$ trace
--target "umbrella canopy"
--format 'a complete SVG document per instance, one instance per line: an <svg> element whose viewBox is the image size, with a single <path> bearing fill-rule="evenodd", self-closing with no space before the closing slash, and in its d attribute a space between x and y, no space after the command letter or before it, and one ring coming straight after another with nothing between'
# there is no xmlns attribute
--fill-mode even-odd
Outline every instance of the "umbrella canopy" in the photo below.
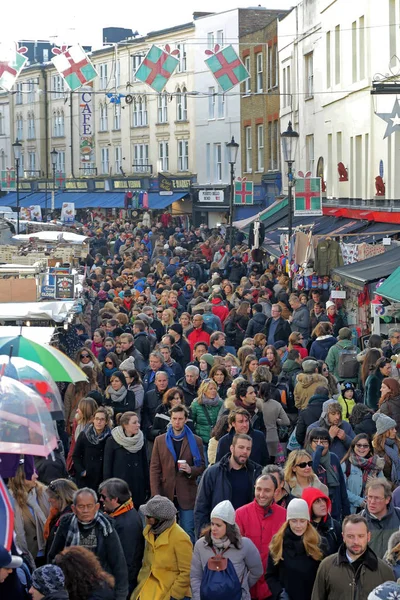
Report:
<svg viewBox="0 0 400 600"><path fill-rule="evenodd" d="M51 451L57 447L57 439L51 415L43 399L29 388L18 381L3 375L0 380L0 452L14 454L27 454L47 457Z"/></svg>
<svg viewBox="0 0 400 600"><path fill-rule="evenodd" d="M18 357L10 357L5 355L0 355L0 373L4 364L4 375L17 380L33 390L41 396L48 408L54 420L64 420L64 415L63 404L60 392L57 386L46 369L37 363Z"/></svg>
<svg viewBox="0 0 400 600"><path fill-rule="evenodd" d="M45 367L48 372L54 381L75 383L79 381L87 381L86 375L71 359L58 349L46 344L40 345L20 335L15 337L4 337L0 338L0 353L10 356L15 356L27 359Z"/></svg>

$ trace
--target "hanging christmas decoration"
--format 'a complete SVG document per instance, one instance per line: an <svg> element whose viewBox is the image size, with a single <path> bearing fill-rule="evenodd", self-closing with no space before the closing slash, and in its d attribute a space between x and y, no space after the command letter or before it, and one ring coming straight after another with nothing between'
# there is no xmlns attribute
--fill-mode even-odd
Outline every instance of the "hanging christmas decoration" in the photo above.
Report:
<svg viewBox="0 0 400 600"><path fill-rule="evenodd" d="M24 54L27 52L28 48L23 46L19 48L16 43L16 48L7 49L3 44L0 44L0 88L10 92L18 76L25 65L28 59Z"/></svg>
<svg viewBox="0 0 400 600"><path fill-rule="evenodd" d="M142 81L158 92L162 91L177 67L179 60L175 57L180 54L178 49L171 51L169 44L163 49L153 44L135 74L135 79Z"/></svg>
<svg viewBox="0 0 400 600"><path fill-rule="evenodd" d="M207 66L212 73L217 82L223 91L226 92L250 77L250 75L232 45L226 46L222 50L218 44L214 47L214 51L210 50L206 50L204 53L210 57L204 61Z"/></svg>
<svg viewBox="0 0 400 600"><path fill-rule="evenodd" d="M400 131L400 105L398 99L396 98L393 108L391 113L376 113L376 115L387 123L387 126L383 140L393 134L395 131Z"/></svg>
<svg viewBox="0 0 400 600"><path fill-rule="evenodd" d="M295 216L320 216L323 214L322 209L321 181L320 177L315 178L307 177L307 173L305 178L300 177L296 179L295 186L294 213Z"/></svg>
<svg viewBox="0 0 400 600"><path fill-rule="evenodd" d="M253 182L248 180L244 177L242 178L237 178L234 185L234 205L253 205L254 201L253 188Z"/></svg>
<svg viewBox="0 0 400 600"><path fill-rule="evenodd" d="M79 44L67 48L63 46L60 48L53 48L52 51L56 56L51 61L71 91L74 91L94 80L98 76L96 71L88 56Z"/></svg>

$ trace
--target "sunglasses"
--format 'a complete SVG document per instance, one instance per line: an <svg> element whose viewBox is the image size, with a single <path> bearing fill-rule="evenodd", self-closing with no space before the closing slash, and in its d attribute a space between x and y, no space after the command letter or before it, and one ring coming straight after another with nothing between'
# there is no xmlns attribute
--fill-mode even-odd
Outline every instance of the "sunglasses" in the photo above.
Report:
<svg viewBox="0 0 400 600"><path fill-rule="evenodd" d="M55 482L50 482L50 484L48 486L48 490L50 490L53 494L58 495L57 493L57 489L55 484L53 483Z"/></svg>
<svg viewBox="0 0 400 600"><path fill-rule="evenodd" d="M311 467L313 466L313 462L311 461L307 461L309 462L303 462L299 463L296 465L294 465L303 469L307 467Z"/></svg>
<svg viewBox="0 0 400 600"><path fill-rule="evenodd" d="M86 358L90 358L90 355L86 354L85 355L81 354L80 357L82 359Z"/></svg>
<svg viewBox="0 0 400 600"><path fill-rule="evenodd" d="M105 361L105 364L109 364L113 365L114 363L111 361Z"/></svg>
<svg viewBox="0 0 400 600"><path fill-rule="evenodd" d="M363 449L368 449L370 448L369 444L357 444L359 443L355 444L355 447Z"/></svg>

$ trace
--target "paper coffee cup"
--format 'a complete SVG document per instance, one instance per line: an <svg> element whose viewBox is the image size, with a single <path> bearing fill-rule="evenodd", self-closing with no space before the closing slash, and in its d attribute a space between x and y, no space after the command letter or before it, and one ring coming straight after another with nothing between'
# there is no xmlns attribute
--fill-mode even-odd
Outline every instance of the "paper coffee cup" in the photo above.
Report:
<svg viewBox="0 0 400 600"><path fill-rule="evenodd" d="M182 465L186 464L186 460L179 460L177 461L178 465L179 470L180 469Z"/></svg>

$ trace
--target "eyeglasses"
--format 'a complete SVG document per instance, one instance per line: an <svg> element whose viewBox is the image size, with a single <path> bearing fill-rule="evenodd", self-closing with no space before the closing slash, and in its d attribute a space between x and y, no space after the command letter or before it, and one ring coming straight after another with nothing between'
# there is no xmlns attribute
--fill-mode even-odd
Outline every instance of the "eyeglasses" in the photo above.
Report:
<svg viewBox="0 0 400 600"><path fill-rule="evenodd" d="M356 442L355 447L363 449L368 449L370 448L369 444L361 444L357 443Z"/></svg>
<svg viewBox="0 0 400 600"><path fill-rule="evenodd" d="M329 441L324 439L315 439L310 443L316 443L318 445L327 446L329 445Z"/></svg>
<svg viewBox="0 0 400 600"><path fill-rule="evenodd" d="M295 465L295 466L299 467L303 469L307 467L311 467L313 466L313 462L311 461L307 461L309 462L302 462Z"/></svg>
<svg viewBox="0 0 400 600"><path fill-rule="evenodd" d="M80 357L82 359L86 358L90 358L90 355L86 354L85 355L81 354Z"/></svg>
<svg viewBox="0 0 400 600"><path fill-rule="evenodd" d="M111 361L105 361L105 364L109 364L113 365L114 363Z"/></svg>

